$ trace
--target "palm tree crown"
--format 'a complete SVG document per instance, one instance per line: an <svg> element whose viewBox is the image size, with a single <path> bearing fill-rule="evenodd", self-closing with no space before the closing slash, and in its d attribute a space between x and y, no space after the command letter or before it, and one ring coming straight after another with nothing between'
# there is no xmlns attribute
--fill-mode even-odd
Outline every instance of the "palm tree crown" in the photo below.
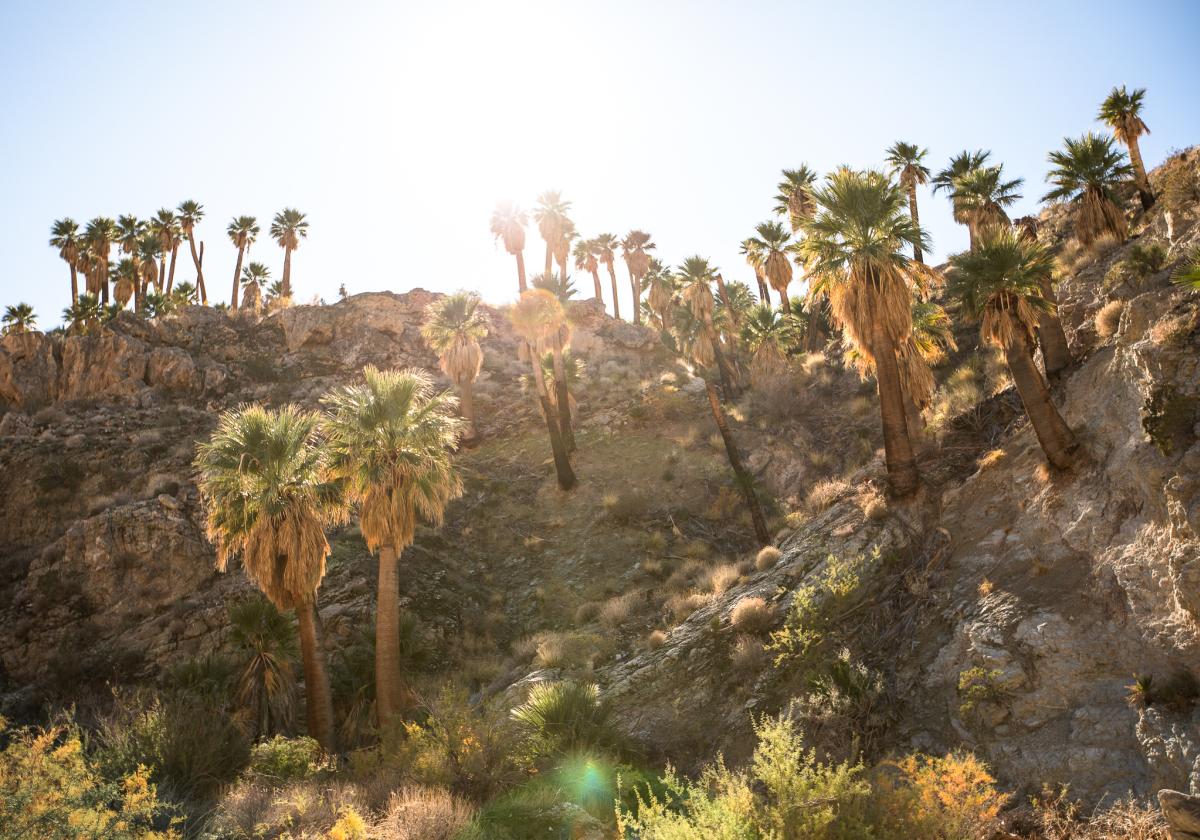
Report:
<svg viewBox="0 0 1200 840"><path fill-rule="evenodd" d="M31 305L23 302L13 305L6 306L3 317L0 321L3 325L3 334L18 334L32 330L36 324L37 318Z"/></svg>
<svg viewBox="0 0 1200 840"><path fill-rule="evenodd" d="M525 229L528 223L528 214L513 203L508 201L498 203L491 216L490 223L490 229L495 239L502 241L507 252L513 256L524 250L526 236Z"/></svg>
<svg viewBox="0 0 1200 840"><path fill-rule="evenodd" d="M778 194L774 197L777 202L773 212L788 219L793 231L798 231L805 218L811 214L814 208L812 197L813 186L817 178L817 174L803 163L798 169L790 170L786 169L782 171L783 179L777 186Z"/></svg>
<svg viewBox="0 0 1200 840"><path fill-rule="evenodd" d="M1017 191L1023 182L1022 178L1003 180L1003 165L987 167L978 167L954 178L952 196L961 214L978 235L985 227L1008 224L1010 220L1005 210L1022 197Z"/></svg>
<svg viewBox="0 0 1200 840"><path fill-rule="evenodd" d="M923 162L929 150L907 142L899 141L892 145L886 152L886 160L894 174L897 175L901 186L906 189L913 185L926 184L930 176L930 170Z"/></svg>
<svg viewBox="0 0 1200 840"><path fill-rule="evenodd" d="M981 336L989 343L1001 348L1011 345L1015 329L1019 330L1033 343L1038 312L1047 310L1049 305L1042 295L1042 281L1053 274L1054 259L1044 245L1022 241L1013 231L999 231L982 242L978 252L958 254L951 257L947 293L961 301L964 311L970 318L981 320Z"/></svg>
<svg viewBox="0 0 1200 840"><path fill-rule="evenodd" d="M484 356L478 342L488 334L488 320L480 308L481 300L479 295L473 292L459 291L432 302L426 310L426 319L421 328L421 334L431 350L438 355L441 370L458 386L474 381L481 367Z"/></svg>
<svg viewBox="0 0 1200 840"><path fill-rule="evenodd" d="M1125 154L1116 147L1111 137L1089 132L1079 139L1065 138L1063 150L1050 153L1049 160L1054 167L1047 175L1047 181L1055 186L1043 197L1042 201L1067 200L1080 204L1076 219L1077 236L1085 246L1106 232L1123 239L1127 230L1127 224L1115 191L1116 187L1134 172Z"/></svg>
<svg viewBox="0 0 1200 840"><path fill-rule="evenodd" d="M1124 85L1113 89L1100 106L1098 119L1110 127L1117 138L1128 147L1142 135L1150 133L1148 128L1140 116L1146 91L1143 87L1129 92Z"/></svg>
<svg viewBox="0 0 1200 840"><path fill-rule="evenodd" d="M274 215L269 231L279 246L290 251L299 248L300 240L307 237L309 225L305 214L294 208L286 208Z"/></svg>
<svg viewBox="0 0 1200 840"><path fill-rule="evenodd" d="M247 247L255 242L261 230L255 216L243 215L232 219L226 230L228 237L234 246L240 248Z"/></svg>

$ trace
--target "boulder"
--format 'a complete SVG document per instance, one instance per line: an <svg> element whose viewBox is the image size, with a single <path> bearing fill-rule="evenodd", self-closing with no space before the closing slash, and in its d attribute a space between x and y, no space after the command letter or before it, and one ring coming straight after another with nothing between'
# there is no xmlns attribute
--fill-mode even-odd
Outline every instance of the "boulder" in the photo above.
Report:
<svg viewBox="0 0 1200 840"><path fill-rule="evenodd" d="M25 332L7 335L0 339L0 402L29 411L34 411L54 401L58 395L59 371L54 352L54 341L41 332Z"/></svg>
<svg viewBox="0 0 1200 840"><path fill-rule="evenodd" d="M192 358L187 352L175 347L158 347L150 352L147 367L146 380L149 385L161 387L171 391L198 391L203 380Z"/></svg>
<svg viewBox="0 0 1200 840"><path fill-rule="evenodd" d="M1164 816L1168 824L1172 840L1200 840L1200 797L1190 795L1174 790L1165 789L1158 792L1157 797Z"/></svg>
<svg viewBox="0 0 1200 840"><path fill-rule="evenodd" d="M145 388L145 382L149 349L145 342L110 330L104 330L96 334L68 337L63 342L60 399L65 400L132 395Z"/></svg>

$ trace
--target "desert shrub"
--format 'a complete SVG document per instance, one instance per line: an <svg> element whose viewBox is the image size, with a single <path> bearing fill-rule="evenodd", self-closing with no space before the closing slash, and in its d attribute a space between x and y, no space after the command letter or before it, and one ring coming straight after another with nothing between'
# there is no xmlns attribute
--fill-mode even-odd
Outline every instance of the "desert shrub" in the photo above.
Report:
<svg viewBox="0 0 1200 840"><path fill-rule="evenodd" d="M626 622L629 618L636 600L637 596L632 593L611 598L604 603L599 613L600 623L609 628L617 628Z"/></svg>
<svg viewBox="0 0 1200 840"><path fill-rule="evenodd" d="M676 623L682 622L698 609L709 603L713 599L710 594L695 592L677 594L671 597L664 605L667 611Z"/></svg>
<svg viewBox="0 0 1200 840"><path fill-rule="evenodd" d="M744 676L748 676L758 672L763 668L767 661L766 652L761 640L749 635L740 635L736 638L731 655L731 665L736 673Z"/></svg>
<svg viewBox="0 0 1200 840"><path fill-rule="evenodd" d="M326 840L367 840L367 824L352 806L344 806L340 811L337 820L330 828Z"/></svg>
<svg viewBox="0 0 1200 840"><path fill-rule="evenodd" d="M577 817L584 812L580 808L564 801L564 792L559 786L546 783L533 783L508 792L483 806L474 821L453 840L531 840L535 838L563 838L575 836Z"/></svg>
<svg viewBox="0 0 1200 840"><path fill-rule="evenodd" d="M763 718L753 724L758 741L748 769L731 770L720 760L706 768L695 783L681 777L668 767L662 793L637 794L635 807L618 808L618 837L643 840L684 840L697 837L724 838L778 837L811 840L870 836L862 818L864 801L869 791L861 764L821 764L813 752L804 749L799 731L788 719Z"/></svg>
<svg viewBox="0 0 1200 840"><path fill-rule="evenodd" d="M961 671L958 676L957 689L960 702L959 713L964 720L978 720L981 712L981 707L987 704L1000 703L1007 695L999 681L1002 675L1001 670L990 670L977 666Z"/></svg>
<svg viewBox="0 0 1200 840"><path fill-rule="evenodd" d="M958 840L988 840L999 827L999 813L1009 797L995 789L995 781L984 764L969 754L951 754L941 758L914 755L883 763L873 773L874 794L870 805L871 821L883 837L901 837L954 838Z"/></svg>
<svg viewBox="0 0 1200 840"><path fill-rule="evenodd" d="M381 840L452 840L474 819L475 809L468 801L444 789L415 786L407 786L393 793L383 816L372 826L372 836Z"/></svg>
<svg viewBox="0 0 1200 840"><path fill-rule="evenodd" d="M232 781L248 761L250 750L248 739L225 709L210 697L181 694L160 698L145 693L115 694L113 708L99 720L96 735L96 760L105 777L116 778L131 775L144 766L163 795L175 801L210 799L223 783Z"/></svg>
<svg viewBox="0 0 1200 840"><path fill-rule="evenodd" d="M704 540L698 539L693 539L685 543L680 550L683 556L690 559L704 559L709 557L712 552L712 546Z"/></svg>
<svg viewBox="0 0 1200 840"><path fill-rule="evenodd" d="M343 831L358 827L357 821L344 819L350 811L356 815L370 812L373 807L382 807L391 788L381 796L374 795L368 787L351 782L312 778L280 785L268 785L243 779L226 791L211 812L203 836L233 840L248 840L262 838L327 838L339 822Z"/></svg>
<svg viewBox="0 0 1200 840"><path fill-rule="evenodd" d="M835 758L853 758L871 752L887 721L884 676L864 664L853 660L848 649L843 649L838 656L816 665L808 677L809 691L792 704L790 712L802 727L810 743L825 755Z"/></svg>
<svg viewBox="0 0 1200 840"><path fill-rule="evenodd" d="M710 566L706 563L696 558L685 562L672 573L665 583L665 587L671 591L682 591L698 585L709 576Z"/></svg>
<svg viewBox="0 0 1200 840"><path fill-rule="evenodd" d="M779 667L792 660L801 659L824 640L834 613L857 593L860 582L860 571L865 559L860 556L846 561L829 554L822 573L796 590L782 627L772 632L768 648L774 655L775 666ZM876 560L880 553L875 549L872 556Z"/></svg>
<svg viewBox="0 0 1200 840"><path fill-rule="evenodd" d="M597 620L600 616L604 604L593 601L582 603L576 610L574 616L575 624L582 625L590 623Z"/></svg>
<svg viewBox="0 0 1200 840"><path fill-rule="evenodd" d="M276 736L269 740L258 743L251 750L249 764L245 772L248 779L270 785L306 779L316 776L333 767L315 739L305 736L293 738Z"/></svg>
<svg viewBox="0 0 1200 840"><path fill-rule="evenodd" d="M604 495L602 502L606 515L612 521L623 524L634 522L646 515L647 511L651 504L644 494L639 491L625 490L617 493L609 493Z"/></svg>
<svg viewBox="0 0 1200 840"><path fill-rule="evenodd" d="M704 589L711 592L715 595L720 595L738 582L740 574L734 564L723 564L710 570L705 577L703 585Z"/></svg>
<svg viewBox="0 0 1200 840"><path fill-rule="evenodd" d="M126 776L106 777L84 751L80 729L70 720L44 729L9 729L6 721L0 717L0 737L5 741L0 757L0 840L99 838L110 840L166 840L179 837L174 827L167 827L172 818L170 809L158 801L156 788L144 767L136 767Z"/></svg>
<svg viewBox="0 0 1200 840"><path fill-rule="evenodd" d="M763 599L759 597L745 597L738 601L733 608L730 615L731 624L739 631L752 636L761 634L769 630L773 622L774 614Z"/></svg>
<svg viewBox="0 0 1200 840"><path fill-rule="evenodd" d="M1095 811L1085 818L1078 802L1071 799L1065 786L1056 791L1045 785L1040 796L1031 797L1031 813L1025 821L1030 824L1016 827L1045 840L1171 840L1167 824L1157 806L1137 801L1131 795L1110 804L1103 810Z"/></svg>
<svg viewBox="0 0 1200 840"><path fill-rule="evenodd" d="M652 554L660 554L666 550L668 543L667 536L660 531L652 531L646 536L645 543L645 547L648 552Z"/></svg>
<svg viewBox="0 0 1200 840"><path fill-rule="evenodd" d="M1185 213L1193 209L1200 201L1200 181L1195 174L1195 167L1182 163L1164 168L1158 189L1163 208L1172 213Z"/></svg>
<svg viewBox="0 0 1200 840"><path fill-rule="evenodd" d="M857 501L867 521L877 521L882 519L888 514L888 508L886 500L883 495L873 490L860 495Z"/></svg>
<svg viewBox="0 0 1200 840"><path fill-rule="evenodd" d="M652 631L647 636L645 642L647 649L654 650L662 646L667 641L667 634L661 630L657 629Z"/></svg>
<svg viewBox="0 0 1200 840"><path fill-rule="evenodd" d="M844 481L837 479L828 479L816 483L807 494L805 505L812 514L820 513L828 508L849 490L849 485Z"/></svg>
<svg viewBox="0 0 1200 840"><path fill-rule="evenodd" d="M777 548L773 546L764 546L757 554L755 560L755 568L760 571L764 571L773 567L778 562L782 555L781 551Z"/></svg>
<svg viewBox="0 0 1200 840"><path fill-rule="evenodd" d="M1161 243L1154 242L1132 244L1123 262L1130 272L1136 277L1140 279L1161 271L1166 262L1167 250Z"/></svg>
<svg viewBox="0 0 1200 840"><path fill-rule="evenodd" d="M1102 338L1109 338L1116 334L1124 308L1124 303L1120 300L1112 300L1105 304L1095 315L1094 323L1097 334Z"/></svg>
<svg viewBox="0 0 1200 840"><path fill-rule="evenodd" d="M1138 707L1157 705L1164 706L1180 713L1189 713L1200 697L1200 683L1193 672L1187 669L1176 669L1165 680L1158 682L1149 674L1136 677L1134 683L1128 687L1129 691L1128 700L1131 705Z"/></svg>
<svg viewBox="0 0 1200 840"><path fill-rule="evenodd" d="M620 739L615 728L613 711L609 703L601 697L596 684L568 681L537 684L533 686L525 703L512 710L512 718L523 730L533 754L539 756L560 756L580 752L597 752L618 753L620 748Z"/></svg>
<svg viewBox="0 0 1200 840"><path fill-rule="evenodd" d="M1143 407L1143 429L1163 455L1169 455L1178 450L1186 449L1194 435L1193 431L1200 405L1200 398L1179 394L1173 387L1156 388Z"/></svg>
<svg viewBox="0 0 1200 840"><path fill-rule="evenodd" d="M604 637L590 633L569 632L565 633L553 632L540 635L536 645L536 665L544 668L563 669L592 668L600 660L608 656L612 648L612 642Z"/></svg>
<svg viewBox="0 0 1200 840"><path fill-rule="evenodd" d="M1162 318L1150 329L1150 338L1157 346L1179 346L1185 343L1196 325L1197 319L1195 313L1182 313Z"/></svg>

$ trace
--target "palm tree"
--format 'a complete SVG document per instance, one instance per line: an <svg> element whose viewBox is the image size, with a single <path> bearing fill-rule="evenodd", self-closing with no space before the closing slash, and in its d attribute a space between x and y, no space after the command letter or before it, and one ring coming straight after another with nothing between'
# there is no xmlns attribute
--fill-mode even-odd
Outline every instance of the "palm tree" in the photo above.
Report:
<svg viewBox="0 0 1200 840"><path fill-rule="evenodd" d="M1173 272L1171 278L1173 284L1200 291L1200 248L1197 248L1181 262Z"/></svg>
<svg viewBox="0 0 1200 840"><path fill-rule="evenodd" d="M252 596L232 606L229 611L230 641L244 660L237 678L236 696L238 705L252 714L258 737L264 738L274 732L286 732L291 726L294 715L297 688L293 666L298 654L295 625L291 618L277 609L270 601Z"/></svg>
<svg viewBox="0 0 1200 840"><path fill-rule="evenodd" d="M466 440L477 439L473 394L473 384L482 367L483 353L479 343L488 333L487 317L480 308L481 297L473 292L460 291L435 300L427 307L425 321L421 328L421 334L432 351L438 355L440 369L460 389L462 410L466 425Z"/></svg>
<svg viewBox="0 0 1200 840"><path fill-rule="evenodd" d="M173 290L168 297L172 300L174 308L178 309L187 306L196 304L197 300L198 290L194 284L187 282L180 282Z"/></svg>
<svg viewBox="0 0 1200 840"><path fill-rule="evenodd" d="M140 309L141 301L140 289L141 281L141 276L138 264L133 258L126 257L121 259L113 270L112 277L114 284L114 297L119 307L124 308L133 298L135 311Z"/></svg>
<svg viewBox="0 0 1200 840"><path fill-rule="evenodd" d="M547 191L538 196L533 215L546 246L544 274L548 276L552 273L554 252L570 221L567 214L571 206L570 202L563 200L559 191Z"/></svg>
<svg viewBox="0 0 1200 840"><path fill-rule="evenodd" d="M1143 210L1150 210L1155 200L1140 152L1139 137L1150 132L1140 115L1146 90L1142 88L1128 92L1123 84L1120 88L1114 87L1100 107L1098 118L1111 128L1117 139L1127 147Z"/></svg>
<svg viewBox="0 0 1200 840"><path fill-rule="evenodd" d="M109 258L112 245L118 240L119 234L116 222L108 217L96 217L89 222L85 230L84 237L89 258L89 291L94 293L99 292L101 303L107 305L109 297L108 281L109 271Z"/></svg>
<svg viewBox="0 0 1200 840"><path fill-rule="evenodd" d="M22 302L14 305L6 306L3 317L0 321L3 325L2 333L5 335L25 333L34 329L37 318L31 305Z"/></svg>
<svg viewBox="0 0 1200 840"><path fill-rule="evenodd" d="M71 281L71 301L75 300L79 294L77 274L77 265L83 243L80 234L78 224L70 217L57 220L53 223L49 245L57 250L60 256L69 266Z"/></svg>
<svg viewBox="0 0 1200 840"><path fill-rule="evenodd" d="M645 280L648 291L648 296L647 300L649 307L658 319L661 330L670 330L670 314L675 305L675 301L678 289L674 273L668 269L657 258L652 258Z"/></svg>
<svg viewBox="0 0 1200 840"><path fill-rule="evenodd" d="M239 305L239 285L242 276L243 260L247 250L255 241L260 232L260 228L254 216L242 215L232 219L227 228L227 235L234 246L238 249L238 253L233 280L230 303L230 310L237 312Z"/></svg>
<svg viewBox="0 0 1200 840"><path fill-rule="evenodd" d="M632 293L633 319L634 323L640 325L641 320L640 305L642 286L642 279L648 271L650 257L647 252L657 247L651 240L651 235L645 231L634 229L629 232L621 242L622 256L629 272Z"/></svg>
<svg viewBox="0 0 1200 840"><path fill-rule="evenodd" d="M492 214L490 222L490 229L494 237L503 242L507 252L514 256L516 260L520 293L527 289L525 266L523 254L526 239L525 228L528 223L528 214L511 202L505 201L498 204Z"/></svg>
<svg viewBox="0 0 1200 840"><path fill-rule="evenodd" d="M99 299L91 293L83 293L73 301L71 305L63 310L62 316L68 335L88 335L100 328L103 311Z"/></svg>
<svg viewBox="0 0 1200 840"><path fill-rule="evenodd" d="M574 265L577 271L586 271L590 273L594 282L595 298L603 304L603 293L598 271L599 267L599 262L593 240L587 239L580 239L575 242L574 251Z"/></svg>
<svg viewBox="0 0 1200 840"><path fill-rule="evenodd" d="M543 289L531 288L523 293L509 314L515 331L525 344L525 351L531 364L536 395L547 426L559 487L563 490L571 490L577 481L570 463L557 412L549 401L542 369L538 360L551 344L557 341L565 320L562 304L554 294ZM569 399L560 399L558 404L569 407Z"/></svg>
<svg viewBox="0 0 1200 840"><path fill-rule="evenodd" d="M195 227L202 219L204 215L204 207L194 200L185 200L178 205L179 220L183 235L188 241L191 254L196 270L196 284L201 305L207 305L207 299L206 288L202 271L203 242L198 253L195 240Z"/></svg>
<svg viewBox="0 0 1200 840"><path fill-rule="evenodd" d="M804 227L806 238L801 246L814 280L809 294L827 294L832 312L847 338L865 358L875 364L888 475L893 492L902 497L914 493L920 481L907 425L897 352L911 332L911 286L920 285L927 269L902 254L903 246L927 246L926 237L908 214L902 189L881 172L840 169L828 177L825 186L815 191L816 214Z"/></svg>
<svg viewBox="0 0 1200 840"><path fill-rule="evenodd" d="M144 297L147 293L151 284L155 285L157 291L161 291L158 285L159 281L159 272L158 261L161 251L161 247L158 237L152 233L146 232L138 242L136 252L140 278L140 296Z"/></svg>
<svg viewBox="0 0 1200 840"><path fill-rule="evenodd" d="M982 168L991 155L990 151L980 149L973 152L966 150L951 158L948 166L935 175L931 181L934 193L944 190L951 195L953 215L955 221L968 227L969 235L973 236L973 230L968 224L968 219L958 201L953 198L956 180L976 169ZM971 242L973 247L974 241L972 237Z"/></svg>
<svg viewBox="0 0 1200 840"><path fill-rule="evenodd" d="M755 240L755 246L762 255L763 272L769 284L779 294L783 311L790 315L791 308L787 290L793 276L793 268L788 256L790 248L790 236L781 223L767 220L756 227L758 236Z"/></svg>
<svg viewBox="0 0 1200 840"><path fill-rule="evenodd" d="M162 207L148 223L148 231L158 238L161 258L158 287L159 291L169 294L173 286L173 278L178 249L183 231L173 210ZM170 255L170 270L168 275L167 260Z"/></svg>
<svg viewBox="0 0 1200 840"><path fill-rule="evenodd" d="M683 303L688 307L693 317L701 326L717 367L726 398L731 399L735 397L734 378L720 346L713 319L714 301L711 286L715 279L715 269L710 266L708 259L696 255L686 258L676 270L676 277Z"/></svg>
<svg viewBox="0 0 1200 840"><path fill-rule="evenodd" d="M751 383L755 389L768 389L777 384L788 370L788 353L800 340L800 325L794 316L780 312L765 302L756 306L750 311L741 328L741 337L751 355Z"/></svg>
<svg viewBox="0 0 1200 840"><path fill-rule="evenodd" d="M783 170L783 180L776 186L779 191L775 198L777 203L774 210L778 215L788 218L793 233L799 231L805 219L809 217L814 209L812 194L817 174L803 163L798 170Z"/></svg>
<svg viewBox="0 0 1200 840"><path fill-rule="evenodd" d="M289 302L292 296L291 273L291 254L300 246L300 240L306 238L309 224L304 213L294 208L285 208L274 216L270 229L270 234L285 252L281 297Z"/></svg>
<svg viewBox="0 0 1200 840"><path fill-rule="evenodd" d="M739 253L743 255L747 263L754 271L759 293L759 299L764 303L770 304L768 286L765 280L765 256L763 252L763 243L755 237L750 237L740 242Z"/></svg>
<svg viewBox="0 0 1200 840"><path fill-rule="evenodd" d="M567 277L567 264L571 255L572 243L579 237L573 221L566 219L561 234L554 247L554 258L559 270L559 276Z"/></svg>
<svg viewBox="0 0 1200 840"><path fill-rule="evenodd" d="M370 553L379 553L376 629L376 698L380 727L385 727L403 709L405 692L400 665L399 557L413 541L419 518L440 527L448 502L462 494L462 484L448 453L458 443L461 423L454 415L456 400L445 392L435 394L430 377L420 369L381 371L371 365L364 369L364 382L334 390L321 400L327 411L323 424L333 474L343 483L348 499L359 506L360 528Z"/></svg>
<svg viewBox="0 0 1200 840"><path fill-rule="evenodd" d="M956 178L953 185L952 198L969 227L971 242L976 242L992 228L1011 225L1010 220L1004 208L1009 207L1023 196L1016 191L1024 181L1020 178L1004 181L1003 176L1003 166L978 167Z"/></svg>
<svg viewBox="0 0 1200 840"><path fill-rule="evenodd" d="M1079 139L1064 138L1064 150L1050 153L1049 160L1055 167L1047 176L1047 181L1056 186L1042 200L1068 200L1078 203L1075 219L1076 236L1080 243L1087 246L1104 234L1110 234L1123 241L1127 234L1127 223L1123 212L1117 201L1115 190L1133 171L1123 152L1115 148L1112 138L1089 132Z"/></svg>
<svg viewBox="0 0 1200 840"><path fill-rule="evenodd" d="M531 281L533 288L546 291L554 295L562 308L562 315L557 332L550 336L546 343L552 356L554 371L554 395L551 401L556 407L561 439L568 453L574 452L576 448L574 436L571 407L573 403L569 394L569 382L564 370L564 355L571 339L571 327L566 315L566 306L576 291L569 278L564 274L557 275L536 275Z"/></svg>
<svg viewBox="0 0 1200 840"><path fill-rule="evenodd" d="M907 192L910 214L915 226L920 227L916 187L927 183L931 173L929 169L923 162L929 150L914 144L898 141L887 150L887 163L892 167L892 174L898 176L900 186ZM915 245L913 259L919 263L923 263L923 254L919 245Z"/></svg>
<svg viewBox="0 0 1200 840"><path fill-rule="evenodd" d="M147 232L148 228L147 223L132 214L126 214L118 217L117 222L118 238L123 254L136 255L138 251L138 245Z"/></svg>
<svg viewBox="0 0 1200 840"><path fill-rule="evenodd" d="M712 328L696 313L702 313L705 306L700 281L691 281L684 291L683 303L672 315L672 335L664 338L670 340L672 349L699 369L704 383L711 413L722 439L735 480L751 518L756 537L764 546L771 541L755 490L752 475L747 471L724 413L720 397L709 375L704 375L703 370L711 367L717 359L719 351L713 338ZM695 262L687 273L692 277L703 274L703 267ZM689 260L700 260L706 263L702 258L693 257ZM711 304L711 291L707 297Z"/></svg>
<svg viewBox="0 0 1200 840"><path fill-rule="evenodd" d="M981 319L981 338L1003 351L1015 385L1047 459L1058 469L1070 467L1077 444L1074 435L1052 403L1046 383L1034 361L1034 330L1037 320L1037 311L1051 306L1041 295L1041 282L1053 272L1054 259L1042 244L1023 242L1010 230L995 231L983 240L976 252L955 255L950 258L948 292L961 301L964 310L970 317Z"/></svg>
<svg viewBox="0 0 1200 840"><path fill-rule="evenodd" d="M323 526L346 521L347 513L339 483L330 479L326 453L318 444L319 417L289 404L276 411L253 405L223 412L211 438L198 446L195 464L199 492L207 509L206 534L217 550L217 570L224 572L233 558L239 556L247 576L279 610L294 610L298 621L305 682L308 730L329 754L337 752L331 693L315 605L330 550Z"/></svg>
<svg viewBox="0 0 1200 840"><path fill-rule="evenodd" d="M257 312L261 309L262 302L262 286L270 280L270 270L262 263L252 261L244 268L241 280L242 284L242 308Z"/></svg>
<svg viewBox="0 0 1200 840"><path fill-rule="evenodd" d="M614 266L616 255L616 250L621 243L616 236L610 233L603 233L592 239L598 259L605 265L610 277L612 291L613 309L613 317L620 321L617 280ZM635 309L638 302L634 301Z"/></svg>

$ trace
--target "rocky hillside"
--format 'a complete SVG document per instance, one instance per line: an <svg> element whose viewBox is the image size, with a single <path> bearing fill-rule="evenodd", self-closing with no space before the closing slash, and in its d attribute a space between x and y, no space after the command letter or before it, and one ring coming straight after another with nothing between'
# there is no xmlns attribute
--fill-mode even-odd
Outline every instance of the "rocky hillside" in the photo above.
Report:
<svg viewBox="0 0 1200 840"><path fill-rule="evenodd" d="M753 564L752 544L697 381L660 348L653 332L606 318L594 302L574 305L574 351L587 361L588 379L579 390L579 489L565 496L555 489L541 423L519 381L526 369L503 313L494 311L476 398L482 444L459 455L467 485L440 531L423 529L404 559L403 596L421 619L437 671L461 673L480 694L516 693L531 681L583 670L599 681L649 755L699 762L721 748L734 758L747 750L750 713L777 710L796 697L808 732L836 749L977 749L1014 790L1065 781L1086 798L1164 787L1200 789L1200 715L1181 682L1197 660L1200 581L1200 295L1168 284L1169 267L1200 239L1196 204L1157 208L1136 223L1130 243L1083 252L1070 247L1062 207L1042 214L1042 236L1062 247L1061 310L1077 363L1055 385L1055 397L1086 451L1070 473L1050 474L1014 393L976 352L971 325L960 327L960 350L937 373L943 385L921 460L925 489L903 507L885 502L873 389L817 355L804 359L788 401L749 395L730 409L735 432L774 510L781 557ZM430 292L361 294L331 306L296 306L257 320L197 307L149 322L123 313L96 336L10 335L0 342L0 661L0 712L27 718L113 683L151 681L166 667L221 647L230 603L251 590L240 574L217 575L190 469L195 443L213 428L219 411L249 401L314 405L324 391L357 376L363 365L436 367L416 332ZM355 527L337 533L319 607L334 654L370 621L375 571ZM1128 270L1131 249L1152 240L1169 249L1163 266L1146 274ZM767 618L753 633L733 620L736 605L754 596L767 603ZM783 627L813 633L783 652L747 643ZM1198 178L1195 152L1170 161L1153 176ZM1152 675L1158 702L1128 703L1133 675Z"/></svg>

